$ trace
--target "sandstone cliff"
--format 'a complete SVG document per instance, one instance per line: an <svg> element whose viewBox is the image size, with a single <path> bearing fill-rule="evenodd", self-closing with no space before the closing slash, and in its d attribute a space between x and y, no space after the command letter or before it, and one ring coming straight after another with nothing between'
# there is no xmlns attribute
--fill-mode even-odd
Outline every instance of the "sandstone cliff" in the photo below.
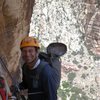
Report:
<svg viewBox="0 0 100 100"><path fill-rule="evenodd" d="M8 68L12 74L13 73L16 72L18 68L18 66L20 55L19 45L22 38L26 35L28 35L28 33L30 25L30 21L33 9L33 7L35 0L0 0L0 57L1 55L6 59L8 66Z"/></svg>
<svg viewBox="0 0 100 100"><path fill-rule="evenodd" d="M61 84L62 84L59 90L59 96L62 98L58 100L100 100L100 0L48 0L40 0L36 0L36 5L34 6L33 15L32 20L33 18L30 34L36 36L40 39L42 46L46 47L50 42L61 42L65 43L68 47L68 50L66 56L65 54L62 60L63 64L62 69L62 80ZM68 68L74 68L79 70L77 71L69 71Z"/></svg>

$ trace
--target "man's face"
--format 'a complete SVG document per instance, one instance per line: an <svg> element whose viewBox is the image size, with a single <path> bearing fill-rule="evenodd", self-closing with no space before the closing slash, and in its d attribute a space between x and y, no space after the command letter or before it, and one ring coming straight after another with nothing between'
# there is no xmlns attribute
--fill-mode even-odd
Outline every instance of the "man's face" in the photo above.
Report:
<svg viewBox="0 0 100 100"><path fill-rule="evenodd" d="M22 48L21 52L23 60L25 61L25 63L29 64L30 63L36 60L36 59L38 55L38 53L34 47L25 47L23 48Z"/></svg>

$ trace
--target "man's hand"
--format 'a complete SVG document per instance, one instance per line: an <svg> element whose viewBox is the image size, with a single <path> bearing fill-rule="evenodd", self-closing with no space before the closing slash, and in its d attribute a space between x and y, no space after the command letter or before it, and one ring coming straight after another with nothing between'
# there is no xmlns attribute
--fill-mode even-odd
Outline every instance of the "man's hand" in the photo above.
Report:
<svg viewBox="0 0 100 100"><path fill-rule="evenodd" d="M26 89L27 90L22 90L20 91L20 95L28 96L28 90Z"/></svg>

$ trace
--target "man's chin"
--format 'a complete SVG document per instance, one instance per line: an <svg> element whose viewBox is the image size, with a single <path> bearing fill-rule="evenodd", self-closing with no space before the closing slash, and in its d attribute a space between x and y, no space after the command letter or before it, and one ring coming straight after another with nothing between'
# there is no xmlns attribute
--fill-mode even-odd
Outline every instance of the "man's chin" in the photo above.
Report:
<svg viewBox="0 0 100 100"><path fill-rule="evenodd" d="M26 62L26 64L31 64L32 62L33 61L30 61Z"/></svg>
<svg viewBox="0 0 100 100"><path fill-rule="evenodd" d="M33 63L33 61L26 61L26 65L27 64L29 65Z"/></svg>

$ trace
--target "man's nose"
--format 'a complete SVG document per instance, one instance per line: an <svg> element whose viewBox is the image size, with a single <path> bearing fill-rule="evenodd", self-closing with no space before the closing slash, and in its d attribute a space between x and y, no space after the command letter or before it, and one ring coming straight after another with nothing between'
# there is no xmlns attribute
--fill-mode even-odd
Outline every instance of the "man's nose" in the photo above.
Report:
<svg viewBox="0 0 100 100"><path fill-rule="evenodd" d="M28 56L30 55L30 52L28 51L26 51L25 55Z"/></svg>

